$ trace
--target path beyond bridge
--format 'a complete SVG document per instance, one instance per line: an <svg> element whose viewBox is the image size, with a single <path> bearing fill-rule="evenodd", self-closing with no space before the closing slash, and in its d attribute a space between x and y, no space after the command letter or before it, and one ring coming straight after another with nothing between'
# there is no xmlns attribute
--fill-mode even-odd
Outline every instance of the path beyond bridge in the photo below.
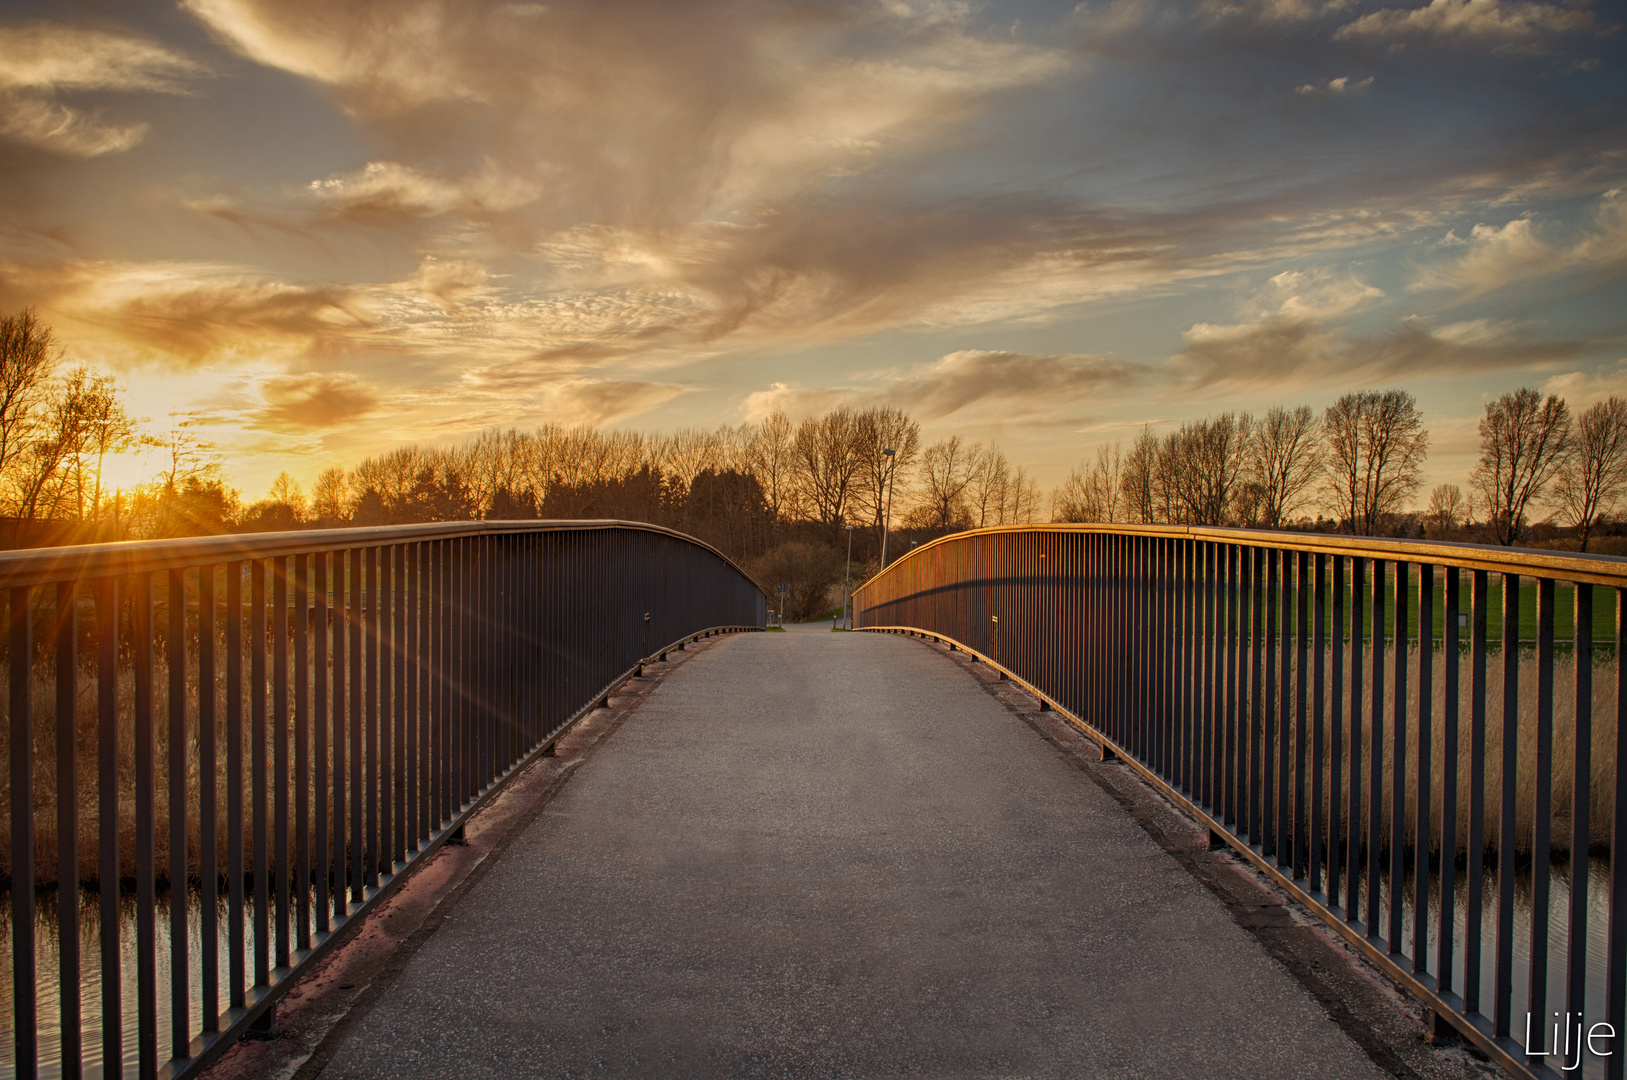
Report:
<svg viewBox="0 0 1627 1080"><path fill-rule="evenodd" d="M348 1032L322 1072L323 1078L488 1077L1316 1077L1320 1080L1387 1075L1204 886L1117 803L950 657L914 639L870 634L743 634L714 642L671 673L504 852Z"/></svg>

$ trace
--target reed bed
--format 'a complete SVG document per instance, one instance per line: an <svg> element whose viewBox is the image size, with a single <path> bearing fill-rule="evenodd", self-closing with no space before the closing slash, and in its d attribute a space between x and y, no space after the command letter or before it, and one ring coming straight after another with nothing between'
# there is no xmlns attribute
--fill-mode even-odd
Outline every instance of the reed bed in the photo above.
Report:
<svg viewBox="0 0 1627 1080"><path fill-rule="evenodd" d="M1446 749L1445 672L1449 661L1459 665L1456 837L1458 857L1468 852L1472 755L1471 651L1464 649L1454 659L1435 649L1432 657L1431 775L1429 779L1430 854L1440 854L1440 819ZM1388 642L1376 658L1368 641L1362 673L1361 754L1352 762L1350 754L1351 695L1349 686L1342 689L1344 759L1341 763L1341 788L1347 804L1352 766L1360 770L1362 793L1358 837L1365 834L1369 818L1369 791L1375 730L1371 684L1372 664L1381 662L1385 674L1380 835L1387 843L1393 814L1392 740L1395 732L1394 697L1395 643ZM1587 807L1590 853L1609 854L1615 777L1618 659L1612 650L1592 658L1592 730ZM1550 848L1555 858L1569 858L1574 797L1574 767L1576 744L1575 657L1568 650L1554 657ZM1515 855L1528 857L1532 845L1537 777L1537 660L1534 649L1521 648L1518 658L1518 745L1516 783ZM1487 855L1497 855L1501 809L1503 713L1503 655L1495 647L1487 657L1484 757L1484 832ZM1419 651L1415 643L1408 643L1403 827L1408 849L1412 850L1418 813ZM1329 837L1327 822L1342 819L1347 806L1331 807L1331 721L1323 722L1323 841ZM1331 712L1333 694L1330 655L1324 655L1324 693ZM1261 704L1268 710L1277 708L1290 689L1287 680Z"/></svg>
<svg viewBox="0 0 1627 1080"><path fill-rule="evenodd" d="M199 813L200 770L206 765L215 772L217 797L216 866L226 867L228 836L227 646L223 628L215 639L215 761L200 761L197 661L198 637L195 600L188 616L185 761L188 864L195 882L204 842ZM55 659L37 654L31 666L34 736L35 886L58 883L56 702ZM79 884L89 886L99 882L98 673L94 646L82 639L76 686ZM168 887L170 796L168 780L169 742L169 674L163 629L168 619L162 601L154 618L153 676L154 850L158 886ZM136 872L134 695L134 667L122 639L117 669L117 830L120 879L133 882ZM242 762L243 822L252 822L252 769L249 635L245 627L242 661ZM9 869L11 838L10 799L0 800L0 869ZM275 730L268 718L266 744L268 810L273 799ZM10 722L0 723L0 758L10 759ZM312 794L298 791L291 774L288 794L290 808ZM293 682L302 675L309 681L313 673L294 671L290 662L289 702L294 701ZM266 695L268 717L273 692L268 647ZM252 845L244 845L245 873L254 870ZM10 677L10 657L0 662L0 686ZM36 622L50 624L54 611L36 614ZM295 761L291 723L287 761ZM226 622L224 605L218 611L217 628ZM310 815L311 843L315 844L314 815ZM50 638L36 632L36 643Z"/></svg>

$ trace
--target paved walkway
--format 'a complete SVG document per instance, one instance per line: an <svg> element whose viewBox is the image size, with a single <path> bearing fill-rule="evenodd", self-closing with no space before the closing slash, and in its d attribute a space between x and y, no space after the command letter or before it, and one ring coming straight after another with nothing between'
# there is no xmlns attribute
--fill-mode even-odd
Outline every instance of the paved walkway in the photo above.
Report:
<svg viewBox="0 0 1627 1080"><path fill-rule="evenodd" d="M1280 967L1123 810L949 659L910 639L862 634L747 634L721 641L672 673L486 874L347 1035L322 1077L1172 1077L1375 1077L1382 1074Z"/></svg>

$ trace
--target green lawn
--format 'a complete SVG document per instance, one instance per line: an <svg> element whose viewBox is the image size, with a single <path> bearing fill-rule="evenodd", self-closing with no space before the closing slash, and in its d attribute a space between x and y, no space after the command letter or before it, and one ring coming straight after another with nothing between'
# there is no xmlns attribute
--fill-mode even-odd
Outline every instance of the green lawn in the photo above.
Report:
<svg viewBox="0 0 1627 1080"><path fill-rule="evenodd" d="M1618 597L1614 589L1595 586L1593 622L1595 647L1615 647ZM1555 639L1568 642L1573 639L1575 614L1575 587L1565 583L1555 583ZM1533 583L1522 583L1519 589L1520 619L1520 641L1536 641L1538 587ZM1503 630L1503 583L1494 577L1487 586L1487 632L1489 641L1501 642ZM1459 592L1459 613L1469 617L1459 632L1466 645L1472 628L1472 574L1464 571ZM1443 639L1445 609L1444 570L1437 570L1434 594L1433 631L1437 642ZM1413 574L1408 593L1408 637L1417 638L1419 625L1417 578ZM1384 636L1393 635L1394 576L1386 579L1384 595ZM1362 637L1370 637L1372 629L1372 577L1364 581ZM1279 616L1285 630L1292 632L1296 626L1297 600L1289 590L1290 609ZM1347 574L1345 602L1345 615L1347 634L1352 606ZM1333 604L1330 590L1324 629L1331 634Z"/></svg>

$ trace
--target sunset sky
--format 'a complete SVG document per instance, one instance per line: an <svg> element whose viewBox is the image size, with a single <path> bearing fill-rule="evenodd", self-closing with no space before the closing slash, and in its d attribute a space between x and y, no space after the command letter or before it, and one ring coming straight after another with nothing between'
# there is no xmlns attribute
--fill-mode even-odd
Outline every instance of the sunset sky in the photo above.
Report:
<svg viewBox="0 0 1627 1080"><path fill-rule="evenodd" d="M1485 400L1522 384L1562 391L1574 406L1627 388L1627 33L1618 4L1508 0L1120 0L1084 3L872 0L868 2L184 0L180 3L7 2L0 20L0 311L34 304L74 359L117 374L155 428L187 413L228 453L231 480L254 499L283 468L301 479L407 440L452 441L487 427L559 422L652 429L741 423L781 405L797 417L842 402L899 404L922 420L925 435L997 439L1010 457L1051 485L1099 443L1217 410L1306 402L1319 409L1350 388L1402 385L1417 395L1432 433L1431 481L1465 481Z"/></svg>

